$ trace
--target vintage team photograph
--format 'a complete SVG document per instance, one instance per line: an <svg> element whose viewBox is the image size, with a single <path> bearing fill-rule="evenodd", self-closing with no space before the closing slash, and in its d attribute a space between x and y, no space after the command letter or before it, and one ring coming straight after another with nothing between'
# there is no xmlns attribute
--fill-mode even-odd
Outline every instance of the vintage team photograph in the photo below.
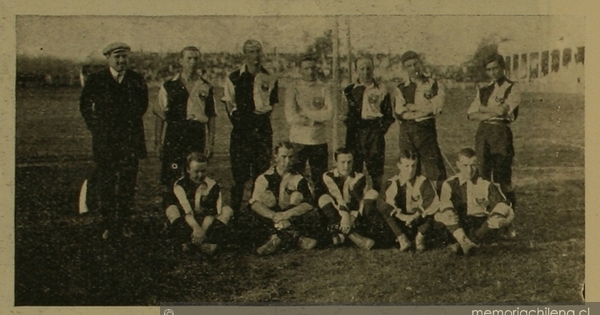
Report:
<svg viewBox="0 0 600 315"><path fill-rule="evenodd" d="M212 305L339 305L578 304L585 299L584 113L585 18L572 16L508 15L200 16L58 16L16 15L15 259L14 306L158 306L165 303Z"/></svg>

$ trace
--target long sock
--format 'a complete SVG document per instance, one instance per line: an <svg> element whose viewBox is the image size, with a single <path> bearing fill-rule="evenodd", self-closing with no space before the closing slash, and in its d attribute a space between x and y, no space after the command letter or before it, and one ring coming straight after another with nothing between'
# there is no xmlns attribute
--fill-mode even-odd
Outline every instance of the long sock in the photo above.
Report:
<svg viewBox="0 0 600 315"><path fill-rule="evenodd" d="M475 236L478 241L481 241L488 233L491 230L487 222L484 222L479 229L475 232Z"/></svg>
<svg viewBox="0 0 600 315"><path fill-rule="evenodd" d="M182 244L187 243L191 241L191 230L185 221L185 219L180 217L176 219L171 224L170 228L171 230L170 234L174 242L178 244Z"/></svg>

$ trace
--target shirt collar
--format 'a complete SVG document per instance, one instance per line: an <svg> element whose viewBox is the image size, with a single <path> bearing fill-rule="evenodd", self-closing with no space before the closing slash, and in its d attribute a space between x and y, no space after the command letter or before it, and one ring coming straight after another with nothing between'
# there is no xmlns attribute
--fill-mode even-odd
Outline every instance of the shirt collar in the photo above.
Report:
<svg viewBox="0 0 600 315"><path fill-rule="evenodd" d="M418 84L413 79L409 77L409 79L404 82L404 86L408 86L412 83ZM425 82L429 80L430 78L431 80L431 76L427 75L424 75L424 79L426 80Z"/></svg>
<svg viewBox="0 0 600 315"><path fill-rule="evenodd" d="M110 72L111 72L112 77L116 79L120 73L111 67L109 67ZM122 73L124 77L125 71L122 72Z"/></svg>
<svg viewBox="0 0 600 315"><path fill-rule="evenodd" d="M418 176L419 175L415 175L412 179L408 180L404 179L399 173L397 176L400 186L403 186L410 182L412 186L415 183Z"/></svg>
<svg viewBox="0 0 600 315"><path fill-rule="evenodd" d="M360 86L364 86L366 88L374 87L375 88L379 88L379 85L377 81L373 79L373 83L371 85L367 85L363 84L357 79L355 82L354 88L356 88Z"/></svg>
<svg viewBox="0 0 600 315"><path fill-rule="evenodd" d="M342 176L337 168L336 167L333 171L334 176L337 177L342 177ZM353 171L352 170L348 176L349 177L353 177L355 176L355 172Z"/></svg>
<svg viewBox="0 0 600 315"><path fill-rule="evenodd" d="M502 86L507 80L506 76L504 76L497 80L493 80L487 83L487 86L497 85L498 86Z"/></svg>
<svg viewBox="0 0 600 315"><path fill-rule="evenodd" d="M464 179L460 176L458 176L459 185L461 186L467 182L467 181L471 181L474 184L476 184L479 178L479 176L477 176L472 180Z"/></svg>
<svg viewBox="0 0 600 315"><path fill-rule="evenodd" d="M181 73L177 73L171 80L172 81L182 80L181 79ZM195 82L199 82L197 81L204 82L204 80L202 76L198 75L198 80L192 81Z"/></svg>
<svg viewBox="0 0 600 315"><path fill-rule="evenodd" d="M241 65L240 72L240 76L245 72L251 73L247 70L247 65L245 63ZM265 74L269 74L267 70L261 65L259 73L260 72L265 73Z"/></svg>

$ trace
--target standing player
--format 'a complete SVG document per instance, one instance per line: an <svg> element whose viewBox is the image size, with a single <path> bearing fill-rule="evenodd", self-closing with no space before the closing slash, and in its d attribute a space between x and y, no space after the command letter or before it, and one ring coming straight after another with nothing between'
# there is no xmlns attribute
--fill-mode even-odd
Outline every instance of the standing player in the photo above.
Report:
<svg viewBox="0 0 600 315"><path fill-rule="evenodd" d="M155 141L162 160L161 178L160 183L164 185L165 191L169 191L175 180L180 177L186 164L185 157L192 152L203 152L208 159L212 155L215 133L215 119L216 115L214 105L213 89L209 82L203 79L198 73L200 50L196 47L189 46L182 49L180 56L181 73L163 84L159 92L157 106L152 110L156 116ZM166 122L166 130L163 130Z"/></svg>
<svg viewBox="0 0 600 315"><path fill-rule="evenodd" d="M416 153L406 150L400 154L397 165L399 173L387 181L378 202L378 209L382 214L396 237L402 252L410 249L412 245L410 238L414 240L416 251L426 251L425 240L426 233L433 228L434 218L439 209L439 200L434 186L427 178L417 173L418 158Z"/></svg>
<svg viewBox="0 0 600 315"><path fill-rule="evenodd" d="M385 134L394 121L391 97L385 86L375 81L373 76L374 64L372 58L362 57L355 61L358 74L358 78L356 83L351 84L344 89L344 93L348 107L344 121L347 128L346 135L346 147L351 150L354 157L353 172L362 172L364 163L371 178L374 190L379 191L381 187L384 170L385 142Z"/></svg>
<svg viewBox="0 0 600 315"><path fill-rule="evenodd" d="M270 255L283 245L288 246L296 243L303 249L313 249L317 243L316 239L307 236L315 234L319 224L318 213L312 204L313 199L307 182L304 177L293 170L294 149L292 144L288 142L281 142L275 148L275 165L270 168L256 179L249 208L254 212L254 233L259 235L263 231L267 232L270 236L269 240L257 249L257 255Z"/></svg>
<svg viewBox="0 0 600 315"><path fill-rule="evenodd" d="M422 63L418 54L412 51L408 51L400 57L404 68L409 73L409 79L398 86L400 93L396 99L395 110L396 117L399 121L399 143L400 151L408 150L418 153L419 159L418 172L433 182L438 192L442 181L446 179L446 172L441 152L438 143L435 116L441 113L444 100L444 90L436 80L424 74Z"/></svg>
<svg viewBox="0 0 600 315"><path fill-rule="evenodd" d="M298 172L302 174L308 160L311 171L311 176L314 186L314 194L317 199L326 191L322 179L322 174L328 170L328 158L327 131L326 122L332 119L333 106L329 89L325 84L317 80L316 60L311 56L304 56L300 63L300 73L303 79L286 91L285 111L286 119L290 127L289 141L294 145L297 156Z"/></svg>
<svg viewBox="0 0 600 315"><path fill-rule="evenodd" d="M470 241L472 240L479 242L484 239L489 232L510 226L514 218L514 213L508 202L498 186L483 178L477 172L478 163L475 151L467 147L459 152L456 164L460 172L443 183L440 198L440 210L444 218L444 222L454 234L460 245L464 254L468 255L473 248L478 247ZM466 236L464 231L468 231L469 237ZM454 246L456 251L459 246Z"/></svg>
<svg viewBox="0 0 600 315"><path fill-rule="evenodd" d="M108 61L108 69L91 74L88 78L80 96L80 111L92 136L92 148L95 167L85 187L87 192L81 196L85 198L90 194L95 196L103 221L103 238L126 236L130 236L131 232L126 223L130 218L133 207L139 160L145 158L147 154L145 142L143 118L148 106L148 90L145 80L140 74L128 69L128 54L131 48L123 43L112 43L102 51ZM87 201L80 202L84 207L91 206Z"/></svg>
<svg viewBox="0 0 600 315"><path fill-rule="evenodd" d="M231 205L235 212L240 209L246 182L255 178L269 168L272 151L273 134L270 117L274 105L278 103L278 85L275 77L269 74L262 64L263 53L261 43L255 40L247 40L242 47L245 61L242 68L231 73L227 78L223 99L231 122L233 126L230 138L230 150L231 166L234 184L231 190Z"/></svg>
<svg viewBox="0 0 600 315"><path fill-rule="evenodd" d="M206 176L208 168L208 158L199 152L193 152L187 155L184 175L175 182L168 194L165 203L167 204L166 215L170 223L170 234L178 246L184 251L188 251L192 245L198 245L203 252L210 254L214 252L218 246L223 244L226 236L227 225L233 213L230 207L222 205L220 186L216 181Z"/></svg>
<svg viewBox="0 0 600 315"><path fill-rule="evenodd" d="M327 188L327 193L321 196L318 201L319 207L323 212L327 219L328 225L328 230L331 235L333 244L336 245L343 243L347 237L356 245L361 249L370 250L375 243L373 239L364 236L358 233L364 233L372 222L373 217L376 213L376 201L379 194L374 190L369 190L367 187L366 177L361 173L356 172L352 169L353 165L353 156L352 151L346 148L338 148L335 153L336 168L323 174L323 180Z"/></svg>
<svg viewBox="0 0 600 315"><path fill-rule="evenodd" d="M468 110L468 116L470 120L480 121L476 136L475 150L480 163L480 175L485 179L499 184L514 208L516 204L516 199L511 179L512 175L512 163L514 154L513 139L510 123L516 120L518 113L518 108L521 98L518 84L509 80L505 75L505 62L503 57L497 53L488 57L484 62L486 73L492 81L478 89L474 100ZM511 236L515 235L511 227Z"/></svg>

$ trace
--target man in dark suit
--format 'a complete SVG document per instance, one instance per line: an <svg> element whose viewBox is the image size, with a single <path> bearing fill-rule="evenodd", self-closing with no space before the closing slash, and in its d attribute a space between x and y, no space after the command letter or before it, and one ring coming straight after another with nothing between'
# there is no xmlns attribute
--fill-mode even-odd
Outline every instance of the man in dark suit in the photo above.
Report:
<svg viewBox="0 0 600 315"><path fill-rule="evenodd" d="M88 77L80 98L80 110L86 124L92 135L92 146L95 168L87 182L87 194L90 198L83 205L93 208L98 208L103 219L103 239L122 236L129 237L131 233L126 223L131 215L134 199L139 160L147 156L142 118L148 108L148 90L144 78L139 74L127 68L130 47L123 43L112 43L102 51L108 60L109 68L92 74Z"/></svg>

